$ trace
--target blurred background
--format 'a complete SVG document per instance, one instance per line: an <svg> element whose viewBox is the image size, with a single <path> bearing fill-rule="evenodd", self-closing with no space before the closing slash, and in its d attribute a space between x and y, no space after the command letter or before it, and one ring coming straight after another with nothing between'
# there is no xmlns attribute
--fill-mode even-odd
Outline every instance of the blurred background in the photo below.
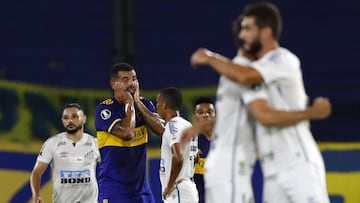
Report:
<svg viewBox="0 0 360 203"><path fill-rule="evenodd" d="M184 94L185 104L181 114L190 120L193 112L192 103L197 96L214 96L219 75L209 67L194 69L189 64L191 54L199 47L205 47L232 58L236 53L231 30L231 21L237 17L249 0L176 1L104 0L61 0L46 1L42 0L24 1L16 0L1 0L0 5L0 156L0 191L0 202L30 202L29 175L43 141L54 134L63 130L60 118L63 104L70 101L80 102L88 116L86 131L95 134L93 116L95 105L112 95L109 86L109 69L114 62L128 62L135 66L139 78L141 93L154 101L159 88L174 86L181 88ZM311 99L317 96L329 97L333 105L333 114L328 120L312 122L312 129L322 151L327 169L328 188L333 203L360 203L360 195L357 191L360 186L360 138L358 131L360 107L360 68L357 60L360 55L360 31L357 27L360 16L360 3L354 0L342 1L303 1L295 0L291 1L277 0L273 2L280 8L283 18L283 31L280 44L292 51L300 58L307 92ZM150 138L149 161L150 184L159 202L158 162L160 139L152 135ZM261 172L257 171L254 178L254 184L257 202L261 201ZM49 170L43 180L43 192L47 199L51 197L51 187Z"/></svg>

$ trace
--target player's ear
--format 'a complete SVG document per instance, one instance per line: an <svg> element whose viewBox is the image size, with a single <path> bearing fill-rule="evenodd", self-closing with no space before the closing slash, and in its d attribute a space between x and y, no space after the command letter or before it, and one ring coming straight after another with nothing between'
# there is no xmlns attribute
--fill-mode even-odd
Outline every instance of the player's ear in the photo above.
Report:
<svg viewBox="0 0 360 203"><path fill-rule="evenodd" d="M118 82L114 80L110 80L109 83L112 88L113 89L114 89L117 83L115 82Z"/></svg>
<svg viewBox="0 0 360 203"><path fill-rule="evenodd" d="M272 33L272 29L268 26L261 29L261 37L265 39L272 38L273 38Z"/></svg>
<svg viewBox="0 0 360 203"><path fill-rule="evenodd" d="M169 106L168 105L166 101L165 100L162 104L162 108L165 109Z"/></svg>
<svg viewBox="0 0 360 203"><path fill-rule="evenodd" d="M86 115L83 115L83 119L81 120L83 120L83 124L85 124L87 120L87 119Z"/></svg>

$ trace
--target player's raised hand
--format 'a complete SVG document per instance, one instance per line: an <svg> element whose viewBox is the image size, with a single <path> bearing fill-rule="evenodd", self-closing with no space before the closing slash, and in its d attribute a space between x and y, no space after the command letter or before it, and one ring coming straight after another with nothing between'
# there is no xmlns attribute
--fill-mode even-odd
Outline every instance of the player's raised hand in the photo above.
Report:
<svg viewBox="0 0 360 203"><path fill-rule="evenodd" d="M120 83L116 83L114 87L114 95L117 100L121 103L129 104L133 104L133 100L134 101L132 96L128 90L126 88L122 87Z"/></svg>
<svg viewBox="0 0 360 203"><path fill-rule="evenodd" d="M207 65L211 56L215 54L214 53L207 49L203 48L199 48L198 50L193 53L191 57L191 61L190 61L192 66L203 65Z"/></svg>
<svg viewBox="0 0 360 203"><path fill-rule="evenodd" d="M192 126L192 127L185 129L182 133L179 143L182 149L185 147L188 142L200 132L198 128L196 127L198 126Z"/></svg>
<svg viewBox="0 0 360 203"><path fill-rule="evenodd" d="M313 119L324 119L330 116L331 112L331 104L328 98L322 97L318 97L314 99L312 106L310 106L311 112Z"/></svg>
<svg viewBox="0 0 360 203"><path fill-rule="evenodd" d="M135 91L133 97L134 97L134 101L138 102L139 100L140 102L140 95L139 84L138 80L135 80L134 83Z"/></svg>

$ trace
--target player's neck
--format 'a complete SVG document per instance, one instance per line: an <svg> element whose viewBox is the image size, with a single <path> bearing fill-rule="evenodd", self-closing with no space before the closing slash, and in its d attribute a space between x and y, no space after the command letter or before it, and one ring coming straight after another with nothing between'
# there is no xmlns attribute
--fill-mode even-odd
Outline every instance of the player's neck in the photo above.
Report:
<svg viewBox="0 0 360 203"><path fill-rule="evenodd" d="M272 40L268 42L263 44L263 46L259 53L257 54L257 58L259 59L261 58L269 52L274 50L278 48L279 46L278 42L274 40Z"/></svg>
<svg viewBox="0 0 360 203"><path fill-rule="evenodd" d="M179 116L179 112L177 111L168 111L166 114L164 119L166 123L172 119L173 118Z"/></svg>
<svg viewBox="0 0 360 203"><path fill-rule="evenodd" d="M83 132L79 131L74 134L72 134L66 133L67 138L71 140L75 143L76 143L80 140L81 140L83 136Z"/></svg>

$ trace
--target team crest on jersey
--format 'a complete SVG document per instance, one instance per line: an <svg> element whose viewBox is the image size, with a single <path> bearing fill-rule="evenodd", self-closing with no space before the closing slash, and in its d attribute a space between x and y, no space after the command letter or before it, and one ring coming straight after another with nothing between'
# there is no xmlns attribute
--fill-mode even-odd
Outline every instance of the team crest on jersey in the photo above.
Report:
<svg viewBox="0 0 360 203"><path fill-rule="evenodd" d="M103 109L100 113L101 118L104 120L106 120L110 118L111 116L111 111L108 109Z"/></svg>

